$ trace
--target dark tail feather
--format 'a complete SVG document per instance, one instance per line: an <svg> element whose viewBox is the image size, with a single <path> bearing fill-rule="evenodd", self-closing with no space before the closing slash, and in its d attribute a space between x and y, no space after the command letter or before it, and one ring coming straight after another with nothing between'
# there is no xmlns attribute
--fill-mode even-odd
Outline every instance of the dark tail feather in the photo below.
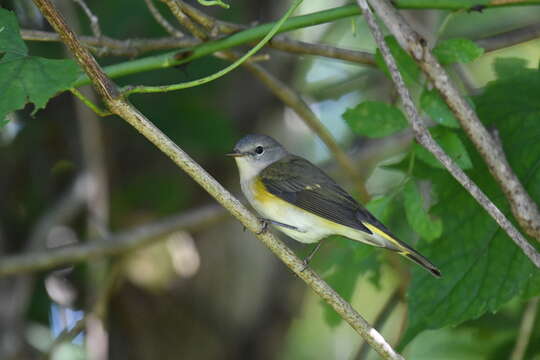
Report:
<svg viewBox="0 0 540 360"><path fill-rule="evenodd" d="M415 253L409 252L401 252L401 254L413 261L424 268L430 272L436 277L440 278L442 276L440 270L426 258L418 253L416 251Z"/></svg>

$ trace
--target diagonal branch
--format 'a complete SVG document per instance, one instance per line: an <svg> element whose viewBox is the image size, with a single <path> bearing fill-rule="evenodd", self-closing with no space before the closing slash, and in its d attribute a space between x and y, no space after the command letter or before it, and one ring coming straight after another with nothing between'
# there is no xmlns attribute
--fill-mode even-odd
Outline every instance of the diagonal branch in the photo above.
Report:
<svg viewBox="0 0 540 360"><path fill-rule="evenodd" d="M312 270L304 267L303 262L281 241L269 232L261 232L262 226L257 217L251 213L197 163L147 119L140 112L124 99L118 96L118 90L114 84L104 73L87 49L83 47L50 0L33 0L48 21L60 35L63 41L73 53L78 62L88 75L96 89L112 112L124 119L157 147L207 191L248 229L257 234L256 237L260 240L284 262L293 272L305 282L360 334L384 359L402 359L376 330L324 281Z"/></svg>
<svg viewBox="0 0 540 360"><path fill-rule="evenodd" d="M404 108L407 114L408 120L415 134L416 140L432 153L446 168L454 177L478 202L506 232L515 243L522 249L525 254L536 266L540 268L540 255L536 250L523 236L483 192L444 151L433 138L420 118L410 94L404 83L403 79L397 68L396 63L385 42L381 31L378 26L371 10L367 4L366 0L357 0L360 7L363 11L373 36L379 47L390 72L393 81L403 102ZM384 3L384 9L391 6L384 0L370 0L371 5L377 10ZM402 27L397 27L393 29L397 32L401 31Z"/></svg>
<svg viewBox="0 0 540 360"><path fill-rule="evenodd" d="M433 85L441 94L459 121L463 129L475 146L486 163L492 175L498 182L511 206L512 213L524 230L531 236L540 241L540 213L536 204L531 198L511 168L501 146L495 141L481 122L468 102L460 95L458 90L451 81L448 75L429 49L427 44L410 26L387 0L370 2L374 9L400 44L417 62L431 81Z"/></svg>

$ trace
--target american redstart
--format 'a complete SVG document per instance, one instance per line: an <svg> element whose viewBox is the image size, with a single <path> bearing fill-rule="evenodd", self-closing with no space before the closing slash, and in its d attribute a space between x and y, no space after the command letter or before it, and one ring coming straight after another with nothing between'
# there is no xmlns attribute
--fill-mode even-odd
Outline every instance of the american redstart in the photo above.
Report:
<svg viewBox="0 0 540 360"><path fill-rule="evenodd" d="M315 243L330 235L339 235L375 246L390 249L412 260L429 271L435 276L440 277L441 273L437 267L410 246L396 238L388 229L322 170L304 158L291 154L273 138L265 135L248 135L237 142L232 153L226 154L235 158L239 170L242 191L253 207L263 216L263 220L274 225L278 229L299 242L306 243ZM311 257L321 244L319 244L307 259Z"/></svg>

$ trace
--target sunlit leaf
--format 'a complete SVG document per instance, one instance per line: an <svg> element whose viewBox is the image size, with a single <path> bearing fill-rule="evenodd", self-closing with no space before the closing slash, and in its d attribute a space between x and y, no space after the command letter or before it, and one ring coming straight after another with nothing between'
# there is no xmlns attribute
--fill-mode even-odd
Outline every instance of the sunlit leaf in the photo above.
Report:
<svg viewBox="0 0 540 360"><path fill-rule="evenodd" d="M454 128L459 128L459 124L454 115L448 106L437 92L432 90L431 91L425 90L422 94L420 100L420 105L423 110L435 121L440 124L447 127Z"/></svg>
<svg viewBox="0 0 540 360"><path fill-rule="evenodd" d="M359 135L376 138L390 135L407 127L407 121L402 112L397 108L387 103L374 101L365 101L353 108L347 109L343 115L343 117L353 132Z"/></svg>
<svg viewBox="0 0 540 360"><path fill-rule="evenodd" d="M406 84L409 85L416 83L422 73L420 68L411 56L404 50L400 47L396 39L392 36L386 36L385 40L397 64L398 69L403 77ZM375 60L378 67L383 70L386 75L391 78L389 71L385 62L379 49L376 50Z"/></svg>
<svg viewBox="0 0 540 360"><path fill-rule="evenodd" d="M437 57L441 64L445 65L453 63L467 63L472 61L480 56L484 53L484 49L475 44L473 41L463 38L454 38L445 40L436 45L432 53Z"/></svg>

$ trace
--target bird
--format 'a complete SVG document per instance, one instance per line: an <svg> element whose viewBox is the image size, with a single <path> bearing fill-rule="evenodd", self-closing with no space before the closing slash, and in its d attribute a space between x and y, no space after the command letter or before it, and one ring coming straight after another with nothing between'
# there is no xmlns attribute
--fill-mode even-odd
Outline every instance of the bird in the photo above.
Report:
<svg viewBox="0 0 540 360"><path fill-rule="evenodd" d="M338 235L373 246L385 248L398 253L418 264L436 277L441 277L441 272L435 265L417 251L394 235L373 215L335 181L321 169L304 158L290 153L278 142L270 136L258 134L251 134L245 136L237 142L232 152L225 155L233 157L238 167L242 192L252 206L260 215L265 224L270 224L293 239L305 244L319 243L304 262L306 266L321 244L321 240L331 235Z"/></svg>

